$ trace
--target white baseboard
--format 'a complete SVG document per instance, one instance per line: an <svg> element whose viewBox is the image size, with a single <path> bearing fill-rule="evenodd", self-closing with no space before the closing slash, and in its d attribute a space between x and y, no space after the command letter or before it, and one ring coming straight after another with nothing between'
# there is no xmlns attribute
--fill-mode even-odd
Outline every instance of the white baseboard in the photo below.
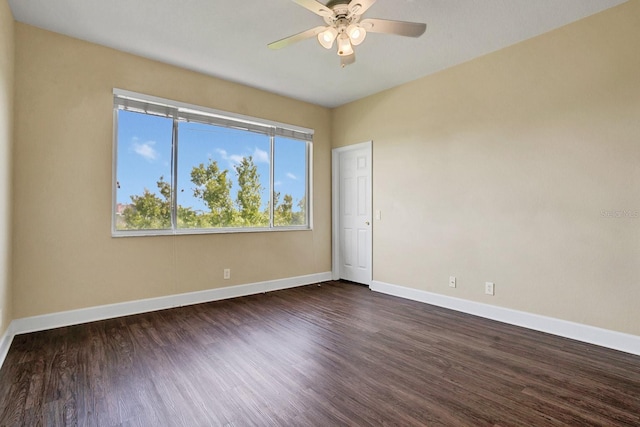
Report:
<svg viewBox="0 0 640 427"><path fill-rule="evenodd" d="M629 353L640 356L640 336L632 335L572 322L481 303L447 296L377 281L374 280L369 288L374 291L458 311L501 322L547 333Z"/></svg>
<svg viewBox="0 0 640 427"><path fill-rule="evenodd" d="M13 329L13 325L11 323L5 332L0 339L0 368L1 368L7 355L13 339L14 335Z"/></svg>
<svg viewBox="0 0 640 427"><path fill-rule="evenodd" d="M256 294L306 285L331 280L331 272L324 272L315 274L234 286L146 299L113 304L23 318L13 320L0 345L0 350L4 350L5 338L8 342L7 349L15 335L102 320L166 309Z"/></svg>
<svg viewBox="0 0 640 427"><path fill-rule="evenodd" d="M315 274L195 292L107 305L18 319L13 321L0 339L0 368L2 366L15 335L147 312L232 298L296 287L331 280L331 272ZM372 280L370 288L374 291L434 305L506 323L581 341L633 354L640 355L640 336L631 335L567 321L514 310L447 296Z"/></svg>

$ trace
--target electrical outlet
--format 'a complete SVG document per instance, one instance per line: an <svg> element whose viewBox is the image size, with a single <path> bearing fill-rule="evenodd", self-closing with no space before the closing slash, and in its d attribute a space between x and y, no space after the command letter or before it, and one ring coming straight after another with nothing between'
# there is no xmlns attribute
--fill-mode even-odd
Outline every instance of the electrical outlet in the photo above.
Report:
<svg viewBox="0 0 640 427"><path fill-rule="evenodd" d="M230 279L231 274L231 270L228 268L227 268L223 270L223 277L226 281L226 279Z"/></svg>
<svg viewBox="0 0 640 427"><path fill-rule="evenodd" d="M493 295L495 294L494 283L492 282L486 282L485 285L485 294L489 295Z"/></svg>
<svg viewBox="0 0 640 427"><path fill-rule="evenodd" d="M449 279L449 286L453 288L457 287L456 286L456 277L454 276L450 276Z"/></svg>

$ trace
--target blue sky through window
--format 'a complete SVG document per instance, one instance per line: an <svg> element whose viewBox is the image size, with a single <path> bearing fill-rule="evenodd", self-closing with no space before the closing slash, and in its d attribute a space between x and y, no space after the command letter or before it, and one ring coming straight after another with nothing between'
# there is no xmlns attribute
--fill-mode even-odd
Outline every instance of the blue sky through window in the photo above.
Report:
<svg viewBox="0 0 640 427"><path fill-rule="evenodd" d="M117 202L125 205L131 203L131 195L142 195L145 188L159 196L156 183L161 176L169 183L171 179L171 165L172 119L138 113L118 110L118 138L117 181Z"/></svg>
<svg viewBox="0 0 640 427"><path fill-rule="evenodd" d="M228 175L232 182L231 197L234 203L238 189L237 177L233 167L245 157L251 156L258 169L263 190L262 203L265 209L269 200L270 142L267 135L206 124L180 121L179 128L178 176L178 204L184 207L191 207L197 211L207 211L206 206L198 199L193 197L193 185L190 179L191 169L201 163L207 164L210 159L216 161L221 170L229 170ZM142 195L145 188L160 196L156 183L162 175L166 182L171 182L171 159L172 119L127 111L119 110L118 115L117 203L130 204L132 195ZM298 210L298 202L305 197L306 183L306 143L298 140L276 137L274 156L274 190L280 193L280 202L286 193L293 196L294 211Z"/></svg>

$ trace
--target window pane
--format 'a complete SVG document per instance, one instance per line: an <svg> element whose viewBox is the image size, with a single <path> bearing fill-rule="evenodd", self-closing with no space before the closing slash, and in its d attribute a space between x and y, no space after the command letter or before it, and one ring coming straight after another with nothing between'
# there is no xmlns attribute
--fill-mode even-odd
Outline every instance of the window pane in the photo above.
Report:
<svg viewBox="0 0 640 427"><path fill-rule="evenodd" d="M115 175L114 236L166 234L180 229L184 233L208 230L232 232L269 230L273 227L309 227L308 197L309 181L309 160L312 132L246 116L228 115L222 112L150 97L140 94L119 93L114 89L114 106L117 113Z"/></svg>
<svg viewBox="0 0 640 427"><path fill-rule="evenodd" d="M276 137L274 148L274 226L307 225L306 201L307 179L307 142L283 137Z"/></svg>
<svg viewBox="0 0 640 427"><path fill-rule="evenodd" d="M256 227L269 227L268 200L270 165L270 141L268 135L213 125L189 122L180 122L178 136L178 187L177 196L179 228Z"/></svg>
<svg viewBox="0 0 640 427"><path fill-rule="evenodd" d="M172 119L127 111L118 110L117 125L117 145L116 220L116 230L148 230L171 229L171 185L171 169Z"/></svg>

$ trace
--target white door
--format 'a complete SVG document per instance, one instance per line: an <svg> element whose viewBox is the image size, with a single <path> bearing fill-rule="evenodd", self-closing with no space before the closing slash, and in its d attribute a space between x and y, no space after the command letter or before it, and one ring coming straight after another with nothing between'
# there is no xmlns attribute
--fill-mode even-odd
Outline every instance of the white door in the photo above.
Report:
<svg viewBox="0 0 640 427"><path fill-rule="evenodd" d="M338 252L336 259L338 266L338 274L340 278L363 284L370 285L372 278L372 220L371 216L372 208L372 197L371 181L372 161L371 142L334 150L334 158L338 162L334 166L334 177L339 185L333 187L339 194L333 200L338 202L337 217L337 232L333 235L339 239L334 244Z"/></svg>

